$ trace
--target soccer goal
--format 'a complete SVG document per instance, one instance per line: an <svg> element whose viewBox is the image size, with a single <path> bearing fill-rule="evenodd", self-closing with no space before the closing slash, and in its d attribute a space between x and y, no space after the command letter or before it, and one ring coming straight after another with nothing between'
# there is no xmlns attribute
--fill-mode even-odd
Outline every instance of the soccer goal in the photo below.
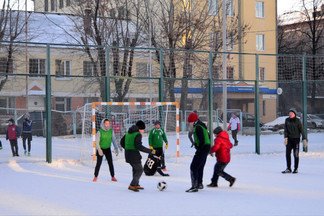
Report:
<svg viewBox="0 0 324 216"><path fill-rule="evenodd" d="M91 157L94 161L96 158L96 133L100 126L101 121L103 118L107 118L111 121L111 125L114 131L118 144L123 135L127 132L129 128L139 120L145 121L146 126L145 133L143 139L148 138L146 136L150 129L152 129L156 120L161 121L161 126L168 135L175 137L175 139L169 139L169 146L174 145L176 146L176 157L180 156L179 150L180 138L179 134L180 130L179 125L179 104L176 102L92 102L84 105L82 112L81 110L82 127L81 160L86 160Z"/></svg>

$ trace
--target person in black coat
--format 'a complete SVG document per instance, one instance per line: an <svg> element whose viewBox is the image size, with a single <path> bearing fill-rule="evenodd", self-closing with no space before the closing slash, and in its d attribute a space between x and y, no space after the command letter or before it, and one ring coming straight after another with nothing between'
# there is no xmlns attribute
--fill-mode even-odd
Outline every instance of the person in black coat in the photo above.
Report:
<svg viewBox="0 0 324 216"><path fill-rule="evenodd" d="M125 158L126 162L130 164L132 167L133 178L128 188L130 190L137 192L140 190L145 189L139 185L139 181L141 176L143 172L143 167L141 163L142 155L141 157L140 151L147 153L156 154L155 150L151 150L147 148L142 145L142 133L144 133L145 127L145 123L141 120L137 122L136 121L136 125L131 126L128 131L122 138L120 142L121 142L121 146L125 149Z"/></svg>
<svg viewBox="0 0 324 216"><path fill-rule="evenodd" d="M23 122L22 139L23 143L24 153L26 156L27 152L26 146L26 142L27 140L28 150L28 156L30 156L31 149L32 133L32 122L28 113L27 113Z"/></svg>
<svg viewBox="0 0 324 216"><path fill-rule="evenodd" d="M293 108L292 107L289 111L289 117L285 119L284 132L284 144L286 147L286 162L287 166L286 170L282 171L283 174L290 173L292 172L291 167L291 152L293 149L294 161L294 169L293 173L298 173L299 157L299 150L300 136L302 135L303 144L305 149L308 146L306 137L304 133L302 124L299 118L296 117L297 111Z"/></svg>

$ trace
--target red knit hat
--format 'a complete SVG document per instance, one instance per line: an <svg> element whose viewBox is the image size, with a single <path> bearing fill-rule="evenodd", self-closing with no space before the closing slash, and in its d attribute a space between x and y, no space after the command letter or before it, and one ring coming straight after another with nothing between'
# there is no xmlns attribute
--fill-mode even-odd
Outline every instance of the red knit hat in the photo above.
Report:
<svg viewBox="0 0 324 216"><path fill-rule="evenodd" d="M189 123L194 122L196 122L198 120L198 116L197 113L193 112L191 112L188 117L188 121Z"/></svg>

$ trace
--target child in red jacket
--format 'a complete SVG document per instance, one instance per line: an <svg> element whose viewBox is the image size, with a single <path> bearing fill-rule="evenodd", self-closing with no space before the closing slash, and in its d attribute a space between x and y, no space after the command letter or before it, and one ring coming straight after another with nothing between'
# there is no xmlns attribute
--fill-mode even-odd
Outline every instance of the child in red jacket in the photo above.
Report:
<svg viewBox="0 0 324 216"><path fill-rule="evenodd" d="M20 128L16 126L14 121L12 118L8 120L9 125L8 126L6 133L6 140L9 140L10 142L12 152L13 156L13 157L18 156L19 156L18 151L18 147L17 138L21 137L20 136Z"/></svg>
<svg viewBox="0 0 324 216"><path fill-rule="evenodd" d="M229 139L229 134L225 131L223 131L221 127L216 127L213 132L215 136L214 142L214 146L211 148L210 152L211 154L215 152L217 161L215 165L214 170L213 176L211 180L212 182L206 187L218 187L218 181L219 175L228 181L229 181L229 186L232 187L236 180L237 179L233 177L225 172L224 171L225 168L230 161L230 150L233 146Z"/></svg>

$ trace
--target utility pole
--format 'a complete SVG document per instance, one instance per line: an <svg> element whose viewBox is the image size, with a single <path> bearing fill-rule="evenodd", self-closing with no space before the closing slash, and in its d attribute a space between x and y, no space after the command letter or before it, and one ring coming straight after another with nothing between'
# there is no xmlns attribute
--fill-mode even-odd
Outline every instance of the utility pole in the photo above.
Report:
<svg viewBox="0 0 324 216"><path fill-rule="evenodd" d="M223 76L223 80L226 80L227 78L227 60L226 53L225 53L227 50L227 12L226 7L227 9L226 0L223 0L222 7L222 35L223 47L222 64ZM227 129L227 81L223 81L223 128Z"/></svg>

